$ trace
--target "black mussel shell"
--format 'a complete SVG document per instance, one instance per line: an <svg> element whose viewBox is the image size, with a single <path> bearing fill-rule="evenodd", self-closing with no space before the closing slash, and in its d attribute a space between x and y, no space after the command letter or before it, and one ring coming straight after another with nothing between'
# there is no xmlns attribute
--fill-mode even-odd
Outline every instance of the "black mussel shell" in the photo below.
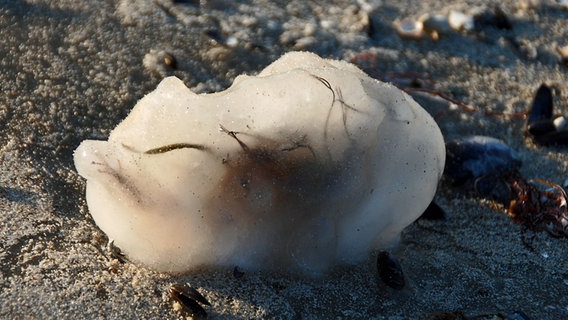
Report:
<svg viewBox="0 0 568 320"><path fill-rule="evenodd" d="M553 145L568 145L568 131L552 131L550 132L538 135L533 135L532 137L534 141L538 144L546 146Z"/></svg>
<svg viewBox="0 0 568 320"><path fill-rule="evenodd" d="M552 117L553 113L553 100L552 91L548 85L542 84L537 91L535 95L527 121L527 130L531 135L536 136L554 132L556 129L553 123Z"/></svg>
<svg viewBox="0 0 568 320"><path fill-rule="evenodd" d="M205 310L199 303L201 303L210 306L210 303L195 289L191 287L177 284L175 284L170 286L169 290L170 296L182 306L184 310L190 314L195 319L207 319L207 314Z"/></svg>
<svg viewBox="0 0 568 320"><path fill-rule="evenodd" d="M177 284L170 286L170 292L174 291L181 295L184 295L192 299L201 303L209 306L211 305L204 296L199 293L196 289L190 286L186 286Z"/></svg>
<svg viewBox="0 0 568 320"><path fill-rule="evenodd" d="M551 120L553 113L553 101L552 90L546 84L542 84L537 91L533 100L533 101L528 119L528 123L529 127L532 123L539 121L546 120Z"/></svg>
<svg viewBox="0 0 568 320"><path fill-rule="evenodd" d="M528 132L536 143L542 145L568 145L568 131L561 128L557 128L552 117L553 117L553 97L551 88L544 84L542 84L537 91L534 98L529 114L527 122L527 130Z"/></svg>
<svg viewBox="0 0 568 320"><path fill-rule="evenodd" d="M391 288L399 290L405 287L405 280L401 265L395 257L390 253L386 251L382 251L378 253L377 261L378 275L383 282Z"/></svg>

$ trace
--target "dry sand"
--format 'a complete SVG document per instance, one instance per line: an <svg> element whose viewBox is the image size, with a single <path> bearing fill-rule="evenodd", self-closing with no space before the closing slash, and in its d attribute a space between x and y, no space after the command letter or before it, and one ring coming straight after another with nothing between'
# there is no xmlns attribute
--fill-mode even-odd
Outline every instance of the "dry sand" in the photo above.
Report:
<svg viewBox="0 0 568 320"><path fill-rule="evenodd" d="M447 13L451 8L467 12L485 1L388 1L368 2L324 1L317 4L301 1L200 1L208 7L200 8L191 1L146 0L114 1L0 0L0 131L0 318L70 319L79 318L180 318L166 292L168 284L188 282L202 292L213 304L206 308L211 318L343 319L417 319L437 311L460 311L469 316L520 310L533 319L568 319L568 239L556 239L543 232L524 231L503 213L504 209L441 184L436 200L449 214L445 221L417 221L405 230L396 252L409 282L403 291L392 290L377 280L373 258L365 264L340 268L324 279L309 280L271 273L249 273L235 279L231 270L208 271L191 277L161 274L110 258L105 249L107 239L90 218L84 199L84 182L73 169L72 152L83 139L105 139L113 127L126 116L136 101L152 90L165 75L176 75L200 93L225 89L238 73L254 73L288 50L310 50L326 57L349 60L357 56L362 68L380 78L411 71L428 78L432 88L479 110L513 113L525 112L535 91L543 81L557 88L555 101L558 113L568 109L568 68L560 63L557 48L568 45L568 11L552 4L556 1L503 1L501 7L512 23L511 31L488 26L475 31L443 33L439 40L402 40L393 29L394 19L416 18L425 13ZM521 155L523 176L564 183L568 166L567 148L535 146L524 134L524 120L449 109L447 105L421 100L435 116L447 139L479 133L503 139ZM168 51L178 62L175 70L161 62L161 51Z"/></svg>

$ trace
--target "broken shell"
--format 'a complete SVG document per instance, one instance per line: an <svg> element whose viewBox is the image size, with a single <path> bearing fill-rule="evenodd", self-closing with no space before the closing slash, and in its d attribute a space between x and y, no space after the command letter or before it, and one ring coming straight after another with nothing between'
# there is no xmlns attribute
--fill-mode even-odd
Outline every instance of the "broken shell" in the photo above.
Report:
<svg viewBox="0 0 568 320"><path fill-rule="evenodd" d="M117 259L120 263L124 263L128 261L128 260L124 253L118 247L114 245L114 241L113 240L109 240L107 244L107 251L109 252L112 259Z"/></svg>
<svg viewBox="0 0 568 320"><path fill-rule="evenodd" d="M422 22L420 21L409 19L405 19L401 20L395 21L395 26L398 34L403 38L418 39L422 38L424 35L424 27Z"/></svg>

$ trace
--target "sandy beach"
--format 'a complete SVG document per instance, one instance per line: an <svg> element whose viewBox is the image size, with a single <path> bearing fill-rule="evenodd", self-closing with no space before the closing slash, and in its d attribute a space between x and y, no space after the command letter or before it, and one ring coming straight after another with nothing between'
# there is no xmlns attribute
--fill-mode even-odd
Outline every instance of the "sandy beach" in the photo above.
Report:
<svg viewBox="0 0 568 320"><path fill-rule="evenodd" d="M457 319L513 319L504 315L522 312L530 319L568 319L568 237L556 238L544 231L534 232L514 222L506 213L508 208L441 181L435 200L447 213L446 220L417 220L403 231L399 245L393 252L400 262L407 282L403 290L393 290L378 279L374 253L364 264L339 267L323 279L307 279L276 272L247 272L236 278L232 270L211 270L184 276L163 274L117 259L106 250L108 239L90 217L85 199L85 181L75 170L72 153L84 139L106 140L112 129L125 118L138 100L154 89L165 76L176 76L197 93L223 91L239 73L255 74L287 51L311 51L323 57L351 61L372 76L406 89L415 86L447 96L476 111L467 110L430 95L412 94L436 120L446 140L472 135L485 135L501 139L517 152L522 162L520 172L526 179L543 179L563 186L568 178L568 147L537 145L526 132L526 113L540 84L552 86L555 113L568 115L568 6L562 1L500 1L499 10L483 1L319 1L205 1L131 0L94 1L74 0L0 1L0 162L0 319L179 319L187 316L175 306L166 289L173 283L189 283L212 303L205 308L210 319L429 319L437 312L453 313ZM453 11L476 17L476 25L459 30L437 27L414 39L397 34L396 26L401 20L422 21L426 15L448 16Z"/></svg>

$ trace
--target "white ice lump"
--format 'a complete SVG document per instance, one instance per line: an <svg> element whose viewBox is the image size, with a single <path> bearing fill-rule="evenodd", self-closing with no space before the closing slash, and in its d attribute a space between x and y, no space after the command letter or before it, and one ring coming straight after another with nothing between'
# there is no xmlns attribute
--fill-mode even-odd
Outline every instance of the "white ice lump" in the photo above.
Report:
<svg viewBox="0 0 568 320"><path fill-rule="evenodd" d="M374 80L353 65L342 61L327 60L310 53L287 53L256 76L239 75L228 90L212 94L194 94L176 77L165 78L155 91L140 100L126 119L114 129L107 141L84 140L75 152L75 165L80 175L87 179L86 197L89 209L96 223L130 259L159 271L176 272L192 272L202 267L235 266L246 269L283 269L295 272L317 274L339 263L355 263L366 259L371 250L386 245L422 213L432 199L444 167L445 151L442 135L434 120L405 93L391 85Z"/></svg>

